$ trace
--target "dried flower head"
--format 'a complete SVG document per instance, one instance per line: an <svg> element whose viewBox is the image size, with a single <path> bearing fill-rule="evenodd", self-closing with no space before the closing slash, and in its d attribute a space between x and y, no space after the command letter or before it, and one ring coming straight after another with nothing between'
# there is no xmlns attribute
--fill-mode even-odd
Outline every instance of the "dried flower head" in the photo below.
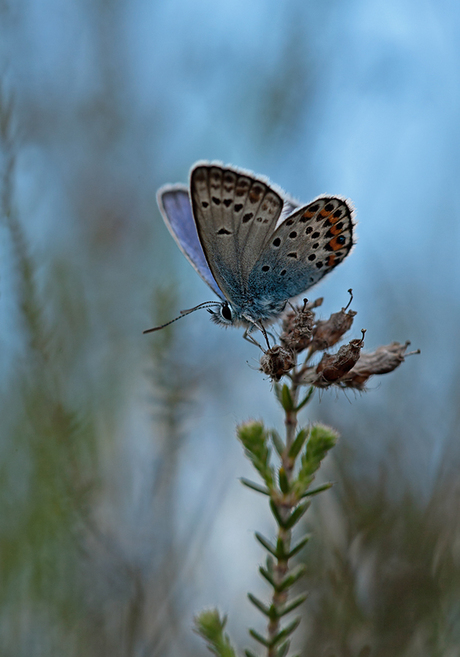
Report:
<svg viewBox="0 0 460 657"><path fill-rule="evenodd" d="M291 306L292 310L287 313L283 319L282 332L280 338L282 344L293 352L300 353L310 344L314 320L314 314L310 309L313 304L309 304L307 299L304 299L303 306Z"/></svg>
<svg viewBox="0 0 460 657"><path fill-rule="evenodd" d="M342 308L340 312L334 313L326 320L318 320L313 330L312 338L310 346L310 352L325 350L335 345L352 326L353 320L357 313L351 310L347 311L353 299L352 291L350 288L350 300L346 307Z"/></svg>
<svg viewBox="0 0 460 657"><path fill-rule="evenodd" d="M373 353L362 353L365 332L362 328L362 338L350 340L348 344L341 346L334 355L324 351L337 343L344 334L350 328L357 313L348 309L353 297L350 289L350 303L340 311L331 315L328 320L315 320L313 309L322 304L322 298L310 303L305 299L302 306L291 306L291 310L284 317L280 339L281 343L270 348L263 354L260 363L260 370L277 383L288 372L295 385L308 385L318 388L326 388L332 386L362 390L370 377L375 374L382 374L393 371L405 358L409 342L402 344L395 342L389 345L380 347ZM312 355L319 351L325 352L317 365L311 362ZM308 348L307 354L302 364L297 362L298 354ZM421 353L417 351L409 353Z"/></svg>
<svg viewBox="0 0 460 657"><path fill-rule="evenodd" d="M292 350L280 345L275 345L263 354L260 360L260 370L271 378L275 382L279 381L283 375L293 369L296 363L295 355Z"/></svg>
<svg viewBox="0 0 460 657"><path fill-rule="evenodd" d="M323 356L316 369L317 377L313 384L317 387L326 387L340 380L353 368L360 358L360 353L364 343L365 330L362 330L362 338L352 340L346 345L341 346L336 354L330 354L324 353Z"/></svg>
<svg viewBox="0 0 460 657"><path fill-rule="evenodd" d="M340 382L343 387L355 388L360 390L364 389L365 384L371 375L389 373L398 367L405 359L409 355L421 353L419 349L408 353L405 352L410 344L408 340L405 344L394 342L389 345L379 347L374 352L362 354L354 367L342 378Z"/></svg>

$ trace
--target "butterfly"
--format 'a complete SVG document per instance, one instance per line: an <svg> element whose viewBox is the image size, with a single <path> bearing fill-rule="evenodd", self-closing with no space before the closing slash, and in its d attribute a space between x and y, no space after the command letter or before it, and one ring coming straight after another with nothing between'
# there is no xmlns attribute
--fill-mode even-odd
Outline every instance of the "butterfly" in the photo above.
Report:
<svg viewBox="0 0 460 657"><path fill-rule="evenodd" d="M214 322L221 325L245 327L245 338L256 328L262 331L268 342L265 327L280 317L288 301L310 288L343 261L353 247L354 211L350 202L338 196L320 196L307 205L301 206L268 180L243 169L212 162L201 161L191 168L189 188L180 184L163 186L157 193L158 204L165 223L180 249L198 273L221 301L206 302L181 314L177 319L199 308L208 308ZM149 330L145 333L162 328L168 324Z"/></svg>

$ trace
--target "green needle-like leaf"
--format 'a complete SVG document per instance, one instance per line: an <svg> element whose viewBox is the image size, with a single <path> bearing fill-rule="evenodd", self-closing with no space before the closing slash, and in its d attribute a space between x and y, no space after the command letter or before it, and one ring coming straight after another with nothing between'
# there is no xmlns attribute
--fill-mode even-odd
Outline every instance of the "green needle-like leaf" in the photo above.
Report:
<svg viewBox="0 0 460 657"><path fill-rule="evenodd" d="M276 657L285 657L288 653L290 646L290 642L291 641L287 640L277 649L276 653Z"/></svg>
<svg viewBox="0 0 460 657"><path fill-rule="evenodd" d="M298 505L291 514L286 520L283 525L285 529L290 529L295 526L295 525L300 519L308 509L310 505L309 499L308 501Z"/></svg>
<svg viewBox="0 0 460 657"><path fill-rule="evenodd" d="M281 611L278 611L278 617L282 618L281 617L286 615L295 609L303 603L307 598L307 594L302 594L297 597L290 602L290 603L283 607Z"/></svg>
<svg viewBox="0 0 460 657"><path fill-rule="evenodd" d="M270 618L273 616L271 609L252 594L248 593L247 595L249 599L252 603L255 606L266 616Z"/></svg>
<svg viewBox="0 0 460 657"><path fill-rule="evenodd" d="M283 442L281 438L276 430L271 430L270 432L270 436L273 444L279 456L282 456L284 452L285 448L285 444Z"/></svg>
<svg viewBox="0 0 460 657"><path fill-rule="evenodd" d="M272 556L269 553L266 558L266 568L269 574L273 576L274 570L275 562Z"/></svg>
<svg viewBox="0 0 460 657"><path fill-rule="evenodd" d="M291 623L284 628L273 638L271 642L270 642L272 646L276 645L279 641L287 637L294 632L300 623L300 616L299 618L294 619Z"/></svg>
<svg viewBox="0 0 460 657"><path fill-rule="evenodd" d="M271 574L262 566L260 566L259 569L260 574L264 577L273 588L277 588L276 584Z"/></svg>
<svg viewBox="0 0 460 657"><path fill-rule="evenodd" d="M304 493L303 492L302 498L313 496L318 494L319 493L329 489L335 485L331 482L327 482L329 483L324 484Z"/></svg>
<svg viewBox="0 0 460 657"><path fill-rule="evenodd" d="M282 407L282 387L279 383L275 383L274 385L274 389L275 395L277 399L281 405Z"/></svg>
<svg viewBox="0 0 460 657"><path fill-rule="evenodd" d="M293 569L292 569L288 575L277 585L275 585L277 591L283 591L289 588L297 581L303 576L306 570L306 566L304 564L300 564Z"/></svg>
<svg viewBox="0 0 460 657"><path fill-rule="evenodd" d="M282 492L282 493L286 494L288 493L290 489L290 485L284 467L280 466L278 473L279 479L279 485Z"/></svg>
<svg viewBox="0 0 460 657"><path fill-rule="evenodd" d="M286 412L290 412L294 410L294 403L288 386L284 383L281 390L281 403L283 407Z"/></svg>
<svg viewBox="0 0 460 657"><path fill-rule="evenodd" d="M277 551L276 557L280 560L285 560L287 557L285 550L284 542L283 541L281 537L280 536L277 540L276 553Z"/></svg>
<svg viewBox="0 0 460 657"><path fill-rule="evenodd" d="M284 527L284 520L281 515L277 506L273 501L274 500L270 500L270 508L278 524L282 527Z"/></svg>
<svg viewBox="0 0 460 657"><path fill-rule="evenodd" d="M309 431L308 429L301 429L298 433L295 439L290 448L289 452L289 456L294 459L297 457L303 446L305 442L308 437Z"/></svg>
<svg viewBox="0 0 460 657"><path fill-rule="evenodd" d="M263 547L275 557L278 558L278 553L276 547L269 541L258 532L255 532L255 536L256 538Z"/></svg>
<svg viewBox="0 0 460 657"><path fill-rule="evenodd" d="M299 540L299 542L292 548L287 556L287 560L291 558L299 552L300 552L310 539L310 535L308 534L307 534Z"/></svg>
<svg viewBox="0 0 460 657"><path fill-rule="evenodd" d="M309 402L313 395L315 390L316 389L312 386L308 391L306 395L302 401L298 404L295 410L298 412L299 411Z"/></svg>
<svg viewBox="0 0 460 657"><path fill-rule="evenodd" d="M271 643L261 635L253 629L249 629L249 632L252 637L257 641L266 647L270 647Z"/></svg>
<svg viewBox="0 0 460 657"><path fill-rule="evenodd" d="M254 482L243 477L240 477L240 482L247 487L257 492L261 493L265 495L270 495L270 491L266 488Z"/></svg>

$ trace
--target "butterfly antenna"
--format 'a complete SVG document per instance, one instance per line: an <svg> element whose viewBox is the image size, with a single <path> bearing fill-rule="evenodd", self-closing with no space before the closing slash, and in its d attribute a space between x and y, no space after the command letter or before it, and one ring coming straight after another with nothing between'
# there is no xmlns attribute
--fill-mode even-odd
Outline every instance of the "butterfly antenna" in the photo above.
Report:
<svg viewBox="0 0 460 657"><path fill-rule="evenodd" d="M188 309L180 311L181 315L185 315L195 311L195 310L212 307L218 306L222 305L221 302L209 301L211 302L204 302L190 309Z"/></svg>
<svg viewBox="0 0 460 657"><path fill-rule="evenodd" d="M143 334L145 334L163 329L176 321L196 311L203 308L207 308L220 305L220 302L203 302L195 307L187 310L180 311L181 314L175 318L162 325L148 329L143 331Z"/></svg>

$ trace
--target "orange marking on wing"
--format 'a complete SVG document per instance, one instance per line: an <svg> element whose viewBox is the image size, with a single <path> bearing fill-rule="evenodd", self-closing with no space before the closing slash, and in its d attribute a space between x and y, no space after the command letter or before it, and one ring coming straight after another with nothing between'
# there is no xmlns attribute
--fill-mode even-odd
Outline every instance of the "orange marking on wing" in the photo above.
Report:
<svg viewBox="0 0 460 657"><path fill-rule="evenodd" d="M309 218L313 217L315 213L307 210L301 215L305 218Z"/></svg>
<svg viewBox="0 0 460 657"><path fill-rule="evenodd" d="M330 247L335 251L338 250L344 246L344 244L339 243L338 240L337 235L336 237L332 238L329 243Z"/></svg>
<svg viewBox="0 0 460 657"><path fill-rule="evenodd" d="M330 255L328 259L327 266L331 267L334 266L335 262L336 259L334 255Z"/></svg>
<svg viewBox="0 0 460 657"><path fill-rule="evenodd" d="M329 230L334 235L338 235L343 230L336 227L337 226L332 226Z"/></svg>
<svg viewBox="0 0 460 657"><path fill-rule="evenodd" d="M320 214L324 217L328 217L331 213L330 211L325 209L324 207L323 210L321 210Z"/></svg>

